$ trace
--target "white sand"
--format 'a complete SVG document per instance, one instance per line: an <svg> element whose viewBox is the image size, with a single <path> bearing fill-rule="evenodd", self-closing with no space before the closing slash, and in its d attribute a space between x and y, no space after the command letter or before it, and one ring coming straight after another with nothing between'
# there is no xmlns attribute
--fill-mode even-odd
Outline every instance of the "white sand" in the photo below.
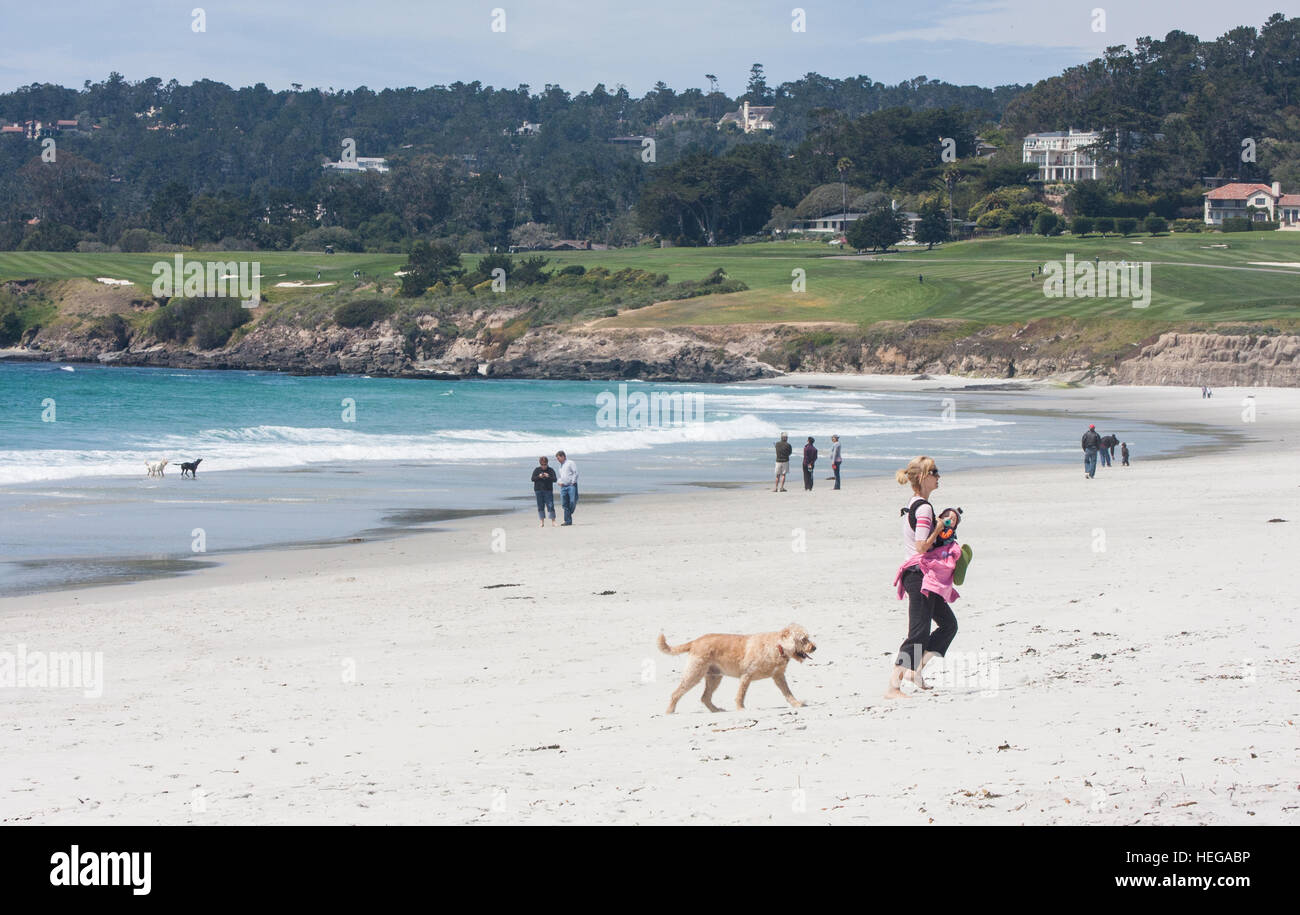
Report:
<svg viewBox="0 0 1300 915"><path fill-rule="evenodd" d="M534 511L458 522L448 532L328 549L252 554L182 579L0 601L0 650L103 651L106 686L99 700L74 689L4 689L5 750L0 756L0 823L904 823L1293 824L1300 820L1298 615L1291 579L1300 520L1295 434L1300 425L1300 392L1262 389L1249 441L1234 452L1112 467L1085 482L1080 465L946 474L937 500L967 509L961 535L977 552L956 610L961 625L947 668L984 661L986 677L955 680L932 666L933 693L893 703L881 698L891 658L906 630L906 606L892 595L903 489L890 480L853 478L837 494L819 477L815 493L704 489L581 505L574 528L537 530ZM706 713L696 688L670 717L662 714L683 663L653 650L661 628L674 644L709 631L766 631L795 620L810 628L820 647L813 662L790 670L791 689L808 706L793 711L769 681L754 683L744 712ZM1171 419L1239 429L1242 392L1097 388L1033 394L1034 405ZM717 695L730 708L736 681L727 679Z"/></svg>

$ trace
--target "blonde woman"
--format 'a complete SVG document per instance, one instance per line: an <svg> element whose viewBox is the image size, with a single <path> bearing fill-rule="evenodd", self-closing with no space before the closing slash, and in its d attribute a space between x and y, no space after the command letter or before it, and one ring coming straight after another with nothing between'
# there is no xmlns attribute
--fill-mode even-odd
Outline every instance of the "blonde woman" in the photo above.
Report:
<svg viewBox="0 0 1300 915"><path fill-rule="evenodd" d="M957 632L957 622L950 605L938 595L922 590L923 574L919 566L920 558L934 546L938 533L935 510L928 499L939 486L940 473L932 458L920 455L896 473L899 485L910 484L913 495L901 512L904 560L895 581L900 599L906 593L909 603L909 625L907 637L900 647L885 696L891 699L908 697L900 688L903 679L908 679L921 689L927 689L922 676L923 667L935 657L943 657ZM937 626L932 633L931 622Z"/></svg>

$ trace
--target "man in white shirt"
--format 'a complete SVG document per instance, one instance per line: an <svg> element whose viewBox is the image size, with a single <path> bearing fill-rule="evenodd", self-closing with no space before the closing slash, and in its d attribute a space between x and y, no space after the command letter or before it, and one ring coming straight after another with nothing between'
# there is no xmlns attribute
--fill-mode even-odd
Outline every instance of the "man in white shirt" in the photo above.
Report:
<svg viewBox="0 0 1300 915"><path fill-rule="evenodd" d="M556 458L559 463L558 482L561 488L561 497L564 519L561 526L571 526L573 513L576 509L578 498L578 474L575 463L567 459L565 451L557 451Z"/></svg>

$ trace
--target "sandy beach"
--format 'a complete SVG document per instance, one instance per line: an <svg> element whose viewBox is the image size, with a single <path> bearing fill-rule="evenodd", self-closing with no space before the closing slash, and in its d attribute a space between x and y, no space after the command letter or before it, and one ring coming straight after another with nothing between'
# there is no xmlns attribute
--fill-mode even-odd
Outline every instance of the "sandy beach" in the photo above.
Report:
<svg viewBox="0 0 1300 915"><path fill-rule="evenodd" d="M459 520L439 532L347 546L238 555L193 576L0 600L0 652L103 652L102 697L71 687L2 688L6 739L0 758L0 822L11 824L567 823L574 824L1294 824L1299 822L1300 610L1289 581L1300 524L1300 389L1216 390L1212 401L1187 388L1040 388L1005 394L1007 409L1065 411L1087 422L1136 418L1220 430L1223 449L1103 469L1087 482L1081 464L945 473L936 501L965 508L961 534L976 555L955 610L961 627L949 657L927 670L935 690L901 701L881 697L908 615L891 587L900 556L898 511L908 493L890 478L856 478L849 455L843 491L832 492L820 467L814 492L771 493L771 480L579 505L575 527L538 529L535 511ZM803 709L790 708L769 680L752 685L744 712L732 710L736 681L724 680L714 715L690 692L672 716L663 713L684 661L655 651L660 631L675 645L704 633L773 631L794 620L808 628L820 649L788 676ZM787 383L945 389L971 381L791 376Z"/></svg>

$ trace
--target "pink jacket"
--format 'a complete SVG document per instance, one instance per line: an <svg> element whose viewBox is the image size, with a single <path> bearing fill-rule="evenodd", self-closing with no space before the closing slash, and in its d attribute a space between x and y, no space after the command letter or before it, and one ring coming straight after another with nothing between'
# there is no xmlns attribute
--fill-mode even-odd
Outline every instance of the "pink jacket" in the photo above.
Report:
<svg viewBox="0 0 1300 915"><path fill-rule="evenodd" d="M915 554L901 564L896 575L895 582L899 599L903 599L906 593L902 584L902 577L905 571L913 567L919 567L923 575L922 594L935 594L947 602L955 601L960 596L953 585L953 576L957 562L960 558L962 548L956 542L945 546L935 548L924 554Z"/></svg>

